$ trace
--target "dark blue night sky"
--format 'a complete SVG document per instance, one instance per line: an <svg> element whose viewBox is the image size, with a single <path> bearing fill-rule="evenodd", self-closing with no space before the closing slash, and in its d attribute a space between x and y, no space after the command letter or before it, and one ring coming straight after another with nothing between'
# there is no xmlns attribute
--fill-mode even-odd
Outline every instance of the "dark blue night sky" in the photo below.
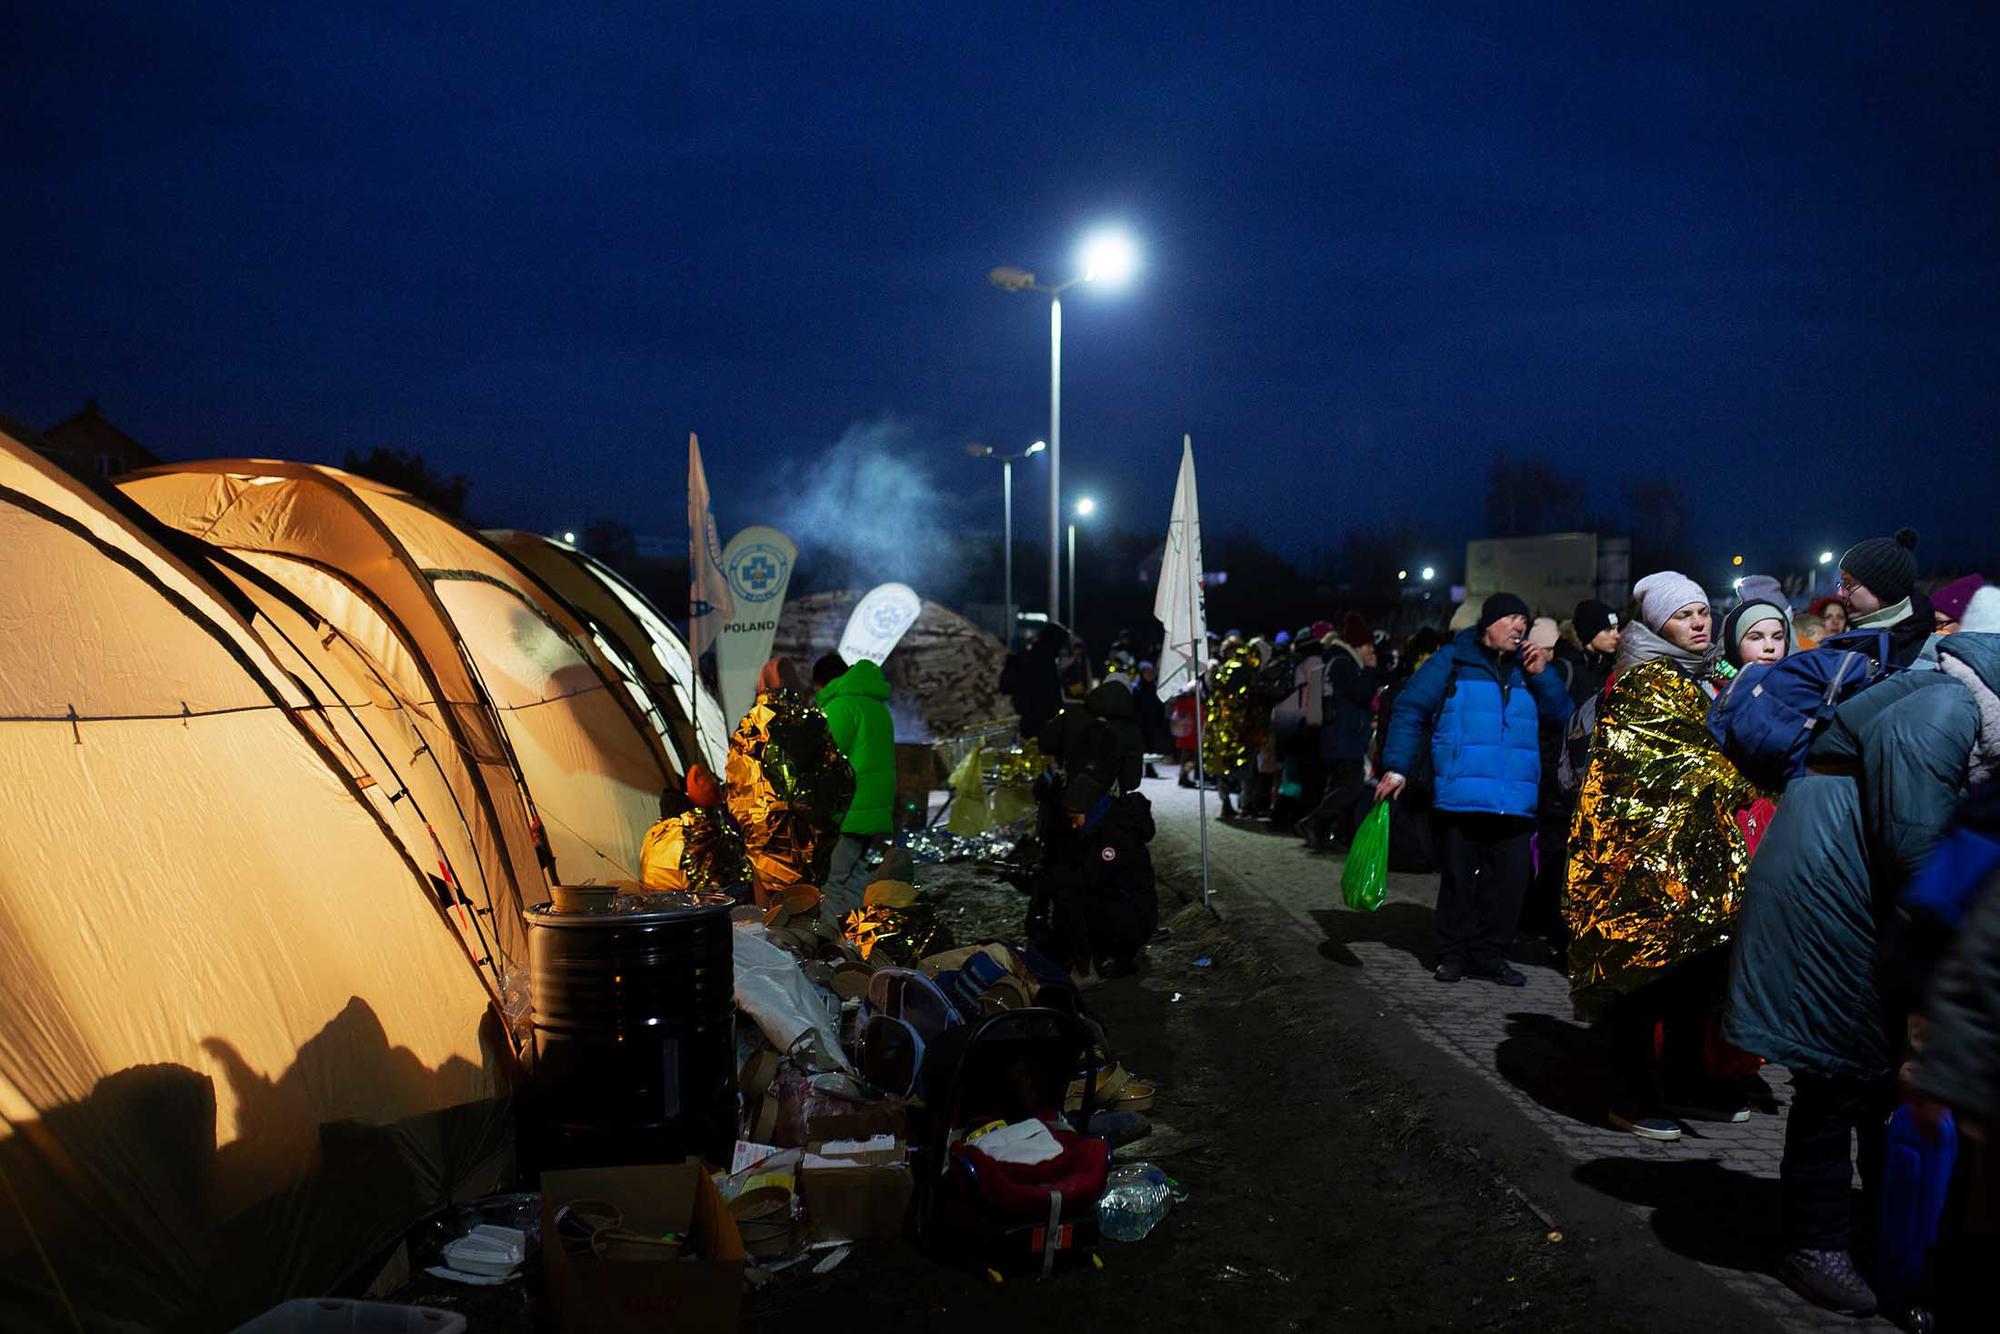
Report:
<svg viewBox="0 0 2000 1334"><path fill-rule="evenodd" d="M856 426L946 489L938 513L997 523L997 479L957 455L969 438L1017 446L1046 433L1046 305L985 285L996 263L1066 277L1073 242L1093 222L1124 221L1144 243L1147 267L1130 291L1066 303L1065 472L1130 529L1163 526L1181 431L1195 435L1208 522L1300 550L1333 545L1345 530L1427 512L1443 532L1477 536L1489 453L1537 452L1582 475L1607 513L1626 478L1675 475L1702 499L1699 535L1767 563L1913 523L1928 564L1991 558L2000 471L2000 7L1986 4L1514 4L1146 5L561 5L533 18L508 5L58 5L16 1L1 20L0 411L46 426L94 395L114 420L169 455L269 454L336 459L349 447L409 446L475 478L471 508L484 520L555 529L609 513L646 532L680 535L685 433L700 431L725 529L785 513L757 496L804 486L817 459Z"/></svg>

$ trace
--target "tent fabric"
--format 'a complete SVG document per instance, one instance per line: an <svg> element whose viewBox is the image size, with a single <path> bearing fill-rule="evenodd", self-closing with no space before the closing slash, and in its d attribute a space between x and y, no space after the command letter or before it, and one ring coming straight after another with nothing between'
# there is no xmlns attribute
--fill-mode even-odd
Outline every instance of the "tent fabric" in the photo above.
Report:
<svg viewBox="0 0 2000 1334"><path fill-rule="evenodd" d="M484 536L543 583L599 635L615 646L621 659L632 664L673 740L682 775L691 755L719 775L726 760L727 741L732 729L713 693L699 679L685 641L653 604L617 573L569 543L518 529L485 530Z"/></svg>
<svg viewBox="0 0 2000 1334"><path fill-rule="evenodd" d="M214 572L188 564L104 497L52 469L11 433L0 431L0 795L9 814L0 833L0 1328L226 1328L285 1296L330 1285L357 1258L457 1191L486 1187L505 1125L497 1102L508 1052L489 1021L489 998L426 881L329 745L313 699L270 651Z"/></svg>
<svg viewBox="0 0 2000 1334"><path fill-rule="evenodd" d="M476 535L400 492L333 469L263 460L221 460L143 470L120 482L125 492L175 528L264 561L261 566L338 626L339 606L314 599L330 575L398 631L415 666L435 681L436 698L486 772L484 786L496 809L505 783L514 779L545 835L555 877L567 882L637 880L642 834L657 816L659 795L675 779L667 745L633 706L614 666L599 656L586 628L529 576ZM515 859L512 876L525 903L547 897ZM499 811L499 819L514 824L520 813Z"/></svg>
<svg viewBox="0 0 2000 1334"><path fill-rule="evenodd" d="M258 461L233 474L201 465L143 471L119 480L119 490L165 524L231 552L301 600L426 724L434 761L444 770L457 807L465 812L482 879L509 901L492 919L508 972L525 967L525 931L519 911L548 897L540 845L501 723L488 704L429 581L403 556L394 538L369 512L307 466Z"/></svg>

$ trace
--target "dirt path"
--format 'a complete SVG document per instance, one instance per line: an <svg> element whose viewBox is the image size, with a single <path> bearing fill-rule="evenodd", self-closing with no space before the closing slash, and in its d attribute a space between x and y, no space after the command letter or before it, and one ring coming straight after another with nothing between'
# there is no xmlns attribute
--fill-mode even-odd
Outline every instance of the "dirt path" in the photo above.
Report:
<svg viewBox="0 0 2000 1334"><path fill-rule="evenodd" d="M1662 1248L1621 1202L1574 1185L1568 1167L1517 1110L1389 1011L1381 996L1329 961L1285 912L1231 881L1221 894L1222 922L1195 906L1172 915L1173 938L1152 947L1144 974L1109 984L1092 997L1125 1064L1161 1082L1154 1157L1181 1181L1190 1198L1144 1243L1104 1245L1105 1270L997 1285L932 1264L904 1245L866 1247L826 1278L751 1299L746 1328L779 1331L809 1320L825 1329L1008 1331L1061 1328L1139 1330L1436 1329L1569 1331L1761 1329L1767 1320L1699 1266ZM1265 857L1289 857L1302 895L1332 897L1336 864L1259 833L1223 831L1217 860L1243 866ZM1183 791L1148 783L1159 807L1163 897L1193 889L1191 804ZM962 922L1017 922L1024 901L1006 885L955 877L954 910Z"/></svg>

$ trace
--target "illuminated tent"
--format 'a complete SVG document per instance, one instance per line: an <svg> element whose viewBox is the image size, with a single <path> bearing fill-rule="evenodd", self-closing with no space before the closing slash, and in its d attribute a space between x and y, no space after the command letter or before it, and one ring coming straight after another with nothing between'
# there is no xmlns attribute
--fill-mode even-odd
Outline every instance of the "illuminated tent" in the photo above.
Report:
<svg viewBox="0 0 2000 1334"><path fill-rule="evenodd" d="M0 429L0 805L0 1189L0 1328L227 1328L289 1293L320 1291L443 1199L493 1187L507 1128L497 1100L508 1056L481 983L435 889L339 751L342 730L308 691L309 654L284 662L268 647L257 601L142 517L57 471Z"/></svg>
<svg viewBox="0 0 2000 1334"><path fill-rule="evenodd" d="M572 545L530 531L486 530L484 535L544 583L601 637L616 645L624 657L634 664L651 708L666 720L684 774L687 756L698 756L714 773L722 773L731 728L712 692L699 680L685 642L650 602L617 573Z"/></svg>
<svg viewBox="0 0 2000 1334"><path fill-rule="evenodd" d="M493 545L400 491L334 469L266 460L228 460L150 468L121 479L120 488L164 522L230 551L284 588L369 660L370 670L393 685L406 705L425 712L451 731L461 754L461 808L489 815L493 832L482 843L480 860L489 882L511 882L523 903L546 898L543 882L529 872L534 852L531 821L540 822L559 882L637 880L642 835L658 815L660 792L680 779L664 723L641 712L625 680L631 673L562 602Z"/></svg>

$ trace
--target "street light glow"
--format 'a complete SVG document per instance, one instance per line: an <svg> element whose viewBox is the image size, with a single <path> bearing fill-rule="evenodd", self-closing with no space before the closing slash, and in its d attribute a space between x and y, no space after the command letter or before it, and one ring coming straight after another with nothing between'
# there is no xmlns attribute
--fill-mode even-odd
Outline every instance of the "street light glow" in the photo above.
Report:
<svg viewBox="0 0 2000 1334"><path fill-rule="evenodd" d="M573 531L566 530L562 535L564 541L573 545L576 541L576 533Z"/></svg>
<svg viewBox="0 0 2000 1334"><path fill-rule="evenodd" d="M1424 566L1421 571L1421 576L1424 581L1429 581L1435 578L1435 568L1430 566Z"/></svg>
<svg viewBox="0 0 2000 1334"><path fill-rule="evenodd" d="M1409 573L1407 569L1400 569L1397 573L1397 577L1399 581L1407 580Z"/></svg>
<svg viewBox="0 0 2000 1334"><path fill-rule="evenodd" d="M1082 250L1083 277L1086 282L1109 287L1121 286L1130 279L1138 265L1137 248L1130 236L1121 230L1109 229L1092 234L1085 240Z"/></svg>
<svg viewBox="0 0 2000 1334"><path fill-rule="evenodd" d="M1025 456L1031 456L1043 452L1047 447L1047 442L1044 440L1036 440L1025 451Z"/></svg>
<svg viewBox="0 0 2000 1334"><path fill-rule="evenodd" d="M1091 497L1083 497L1076 502L1075 511L1079 517L1086 517L1092 514L1096 507L1096 502Z"/></svg>
<svg viewBox="0 0 2000 1334"><path fill-rule="evenodd" d="M1831 564L1834 558L1834 553L1829 550L1820 552L1818 560L1821 565L1826 565Z"/></svg>

